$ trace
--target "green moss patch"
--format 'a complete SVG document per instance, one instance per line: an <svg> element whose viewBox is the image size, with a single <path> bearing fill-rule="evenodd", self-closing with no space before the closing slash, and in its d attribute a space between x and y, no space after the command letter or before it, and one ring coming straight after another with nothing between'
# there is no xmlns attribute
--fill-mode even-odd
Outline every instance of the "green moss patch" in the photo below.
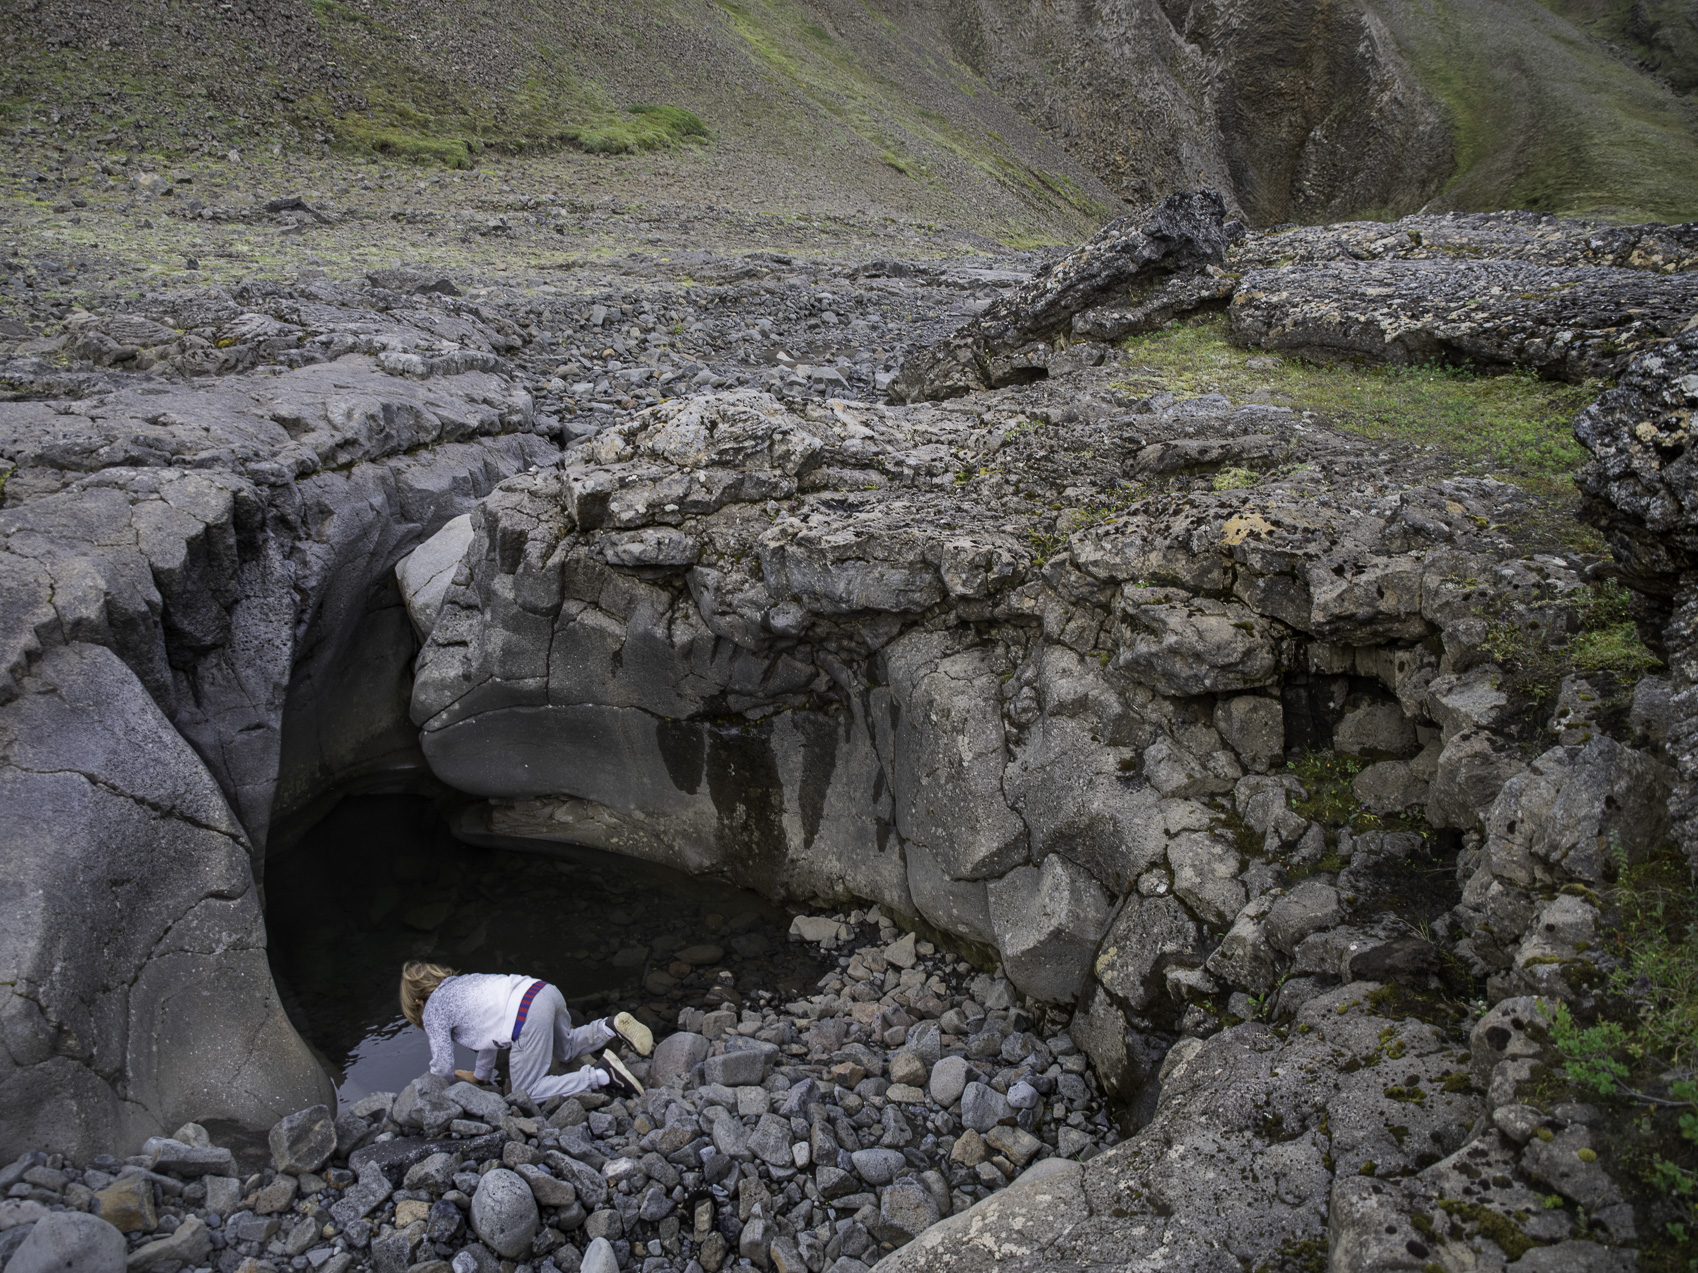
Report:
<svg viewBox="0 0 1698 1273"><path fill-rule="evenodd" d="M1554 493L1570 494L1569 477L1587 455L1572 436L1572 419L1601 391L1599 382L1571 385L1540 380L1530 372L1490 372L1451 366L1375 367L1317 366L1268 354L1252 354L1231 343L1228 317L1213 313L1124 341L1129 374L1124 383L1128 389L1142 394L1165 390L1184 397L1219 391L1236 400L1258 399L1313 412L1323 424L1370 438L1436 444L1483 472L1491 472Z"/></svg>

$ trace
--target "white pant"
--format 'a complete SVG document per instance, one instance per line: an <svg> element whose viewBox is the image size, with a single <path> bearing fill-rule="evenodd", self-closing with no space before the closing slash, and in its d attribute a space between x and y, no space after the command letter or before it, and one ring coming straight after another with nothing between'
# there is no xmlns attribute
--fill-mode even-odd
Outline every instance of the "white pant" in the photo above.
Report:
<svg viewBox="0 0 1698 1273"><path fill-rule="evenodd" d="M565 1075L549 1076L553 1061L568 1061L594 1051L612 1040L616 1034L603 1018L575 1028L560 989L549 983L534 997L518 1040L512 1045L509 1065L512 1092L527 1093L536 1102L555 1096L567 1096L599 1087L597 1071L587 1066Z"/></svg>

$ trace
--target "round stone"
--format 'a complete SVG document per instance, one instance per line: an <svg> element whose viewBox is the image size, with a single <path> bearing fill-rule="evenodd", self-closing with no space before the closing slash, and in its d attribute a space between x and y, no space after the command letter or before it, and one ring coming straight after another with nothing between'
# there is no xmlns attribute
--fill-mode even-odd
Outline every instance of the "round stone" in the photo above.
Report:
<svg viewBox="0 0 1698 1273"><path fill-rule="evenodd" d="M79 1273L123 1273L126 1266L127 1246L123 1235L111 1224L96 1216L67 1210L48 1214L38 1221L7 1264L6 1269L26 1273L63 1273L67 1269Z"/></svg>
<svg viewBox="0 0 1698 1273"><path fill-rule="evenodd" d="M481 1240L504 1258L517 1259L529 1254L531 1242L540 1228L539 1210L531 1189L517 1173L505 1168L496 1168L482 1177L472 1200L471 1215L473 1226Z"/></svg>
<svg viewBox="0 0 1698 1273"><path fill-rule="evenodd" d="M715 964L723 960L724 952L720 946L705 943L686 947L676 953L674 957L677 961L699 967Z"/></svg>

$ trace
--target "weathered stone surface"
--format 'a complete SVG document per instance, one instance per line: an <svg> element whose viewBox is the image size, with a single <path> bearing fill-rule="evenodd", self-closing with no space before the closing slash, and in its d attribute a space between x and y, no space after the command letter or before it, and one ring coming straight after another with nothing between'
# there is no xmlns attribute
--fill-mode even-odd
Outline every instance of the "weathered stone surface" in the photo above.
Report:
<svg viewBox="0 0 1698 1273"><path fill-rule="evenodd" d="M656 1046L650 1065L650 1083L662 1085L672 1082L681 1082L688 1077L695 1067L707 1059L710 1048L709 1041L698 1033L678 1031L662 1039Z"/></svg>
<svg viewBox="0 0 1698 1273"><path fill-rule="evenodd" d="M1234 333L1244 343L1324 361L1355 360L1399 364L1458 359L1531 367L1551 376L1573 380L1618 374L1638 348L1676 334L1698 306L1698 279L1686 274L1651 275L1635 270L1543 266L1513 261L1428 260L1424 261L1344 261L1253 272L1242 278L1231 307Z"/></svg>
<svg viewBox="0 0 1698 1273"><path fill-rule="evenodd" d="M527 1253L540 1225L537 1201L530 1188L520 1176L505 1168L498 1168L482 1175L472 1200L471 1221L480 1238L493 1250L507 1258L517 1258Z"/></svg>
<svg viewBox="0 0 1698 1273"><path fill-rule="evenodd" d="M1191 1268L1217 1268L1223 1243L1254 1262L1274 1259L1279 1249L1298 1242L1329 1243L1329 1211L1344 1216L1333 1181L1378 1183L1360 1174L1371 1160L1375 1171L1410 1171L1427 1145L1460 1150L1481 1107L1475 1097L1443 1091L1437 1075L1450 1073L1450 1051L1439 1032L1415 1021L1390 1022L1365 1010L1369 985L1357 984L1323 994L1304 1006L1297 1020L1309 1029L1279 1042L1264 1025L1244 1024L1197 1044L1182 1063L1167 1072L1153 1121L1130 1140L1083 1165L1046 1160L1009 1188L947 1221L882 1263L884 1269L989 1270L1016 1260L1021 1268L1139 1267L1142 1262ZM1381 1039L1400 1040L1399 1078L1429 1092L1420 1106L1385 1097L1386 1079L1377 1067L1359 1068L1352 1059L1383 1045ZM1204 1145L1235 1166L1229 1171L1198 1170ZM1407 1150L1385 1129L1394 1120L1408 1134ZM1417 1233L1407 1227L1398 1244Z"/></svg>
<svg viewBox="0 0 1698 1273"><path fill-rule="evenodd" d="M1197 925L1180 901L1172 896L1129 899L1102 942L1093 963L1096 980L1134 1011L1146 1010L1162 993L1161 973L1172 958L1193 956L1198 942Z"/></svg>
<svg viewBox="0 0 1698 1273"><path fill-rule="evenodd" d="M1310 934L1333 926L1343 918L1337 889L1324 879L1310 878L1299 883L1288 892L1272 902L1264 926L1268 941L1276 949L1287 956L1293 954L1301 941Z"/></svg>
<svg viewBox="0 0 1698 1273"><path fill-rule="evenodd" d="M334 1119L329 1106L317 1105L286 1116L271 1128L268 1139L274 1170L294 1175L317 1171L330 1157L336 1147L336 1132Z"/></svg>
<svg viewBox="0 0 1698 1273"><path fill-rule="evenodd" d="M189 1216L169 1236L157 1239L130 1252L126 1260L126 1268L133 1273L138 1273L165 1264L196 1265L211 1251L211 1229L197 1217Z"/></svg>
<svg viewBox="0 0 1698 1273"><path fill-rule="evenodd" d="M120 1273L125 1269L127 1249L122 1233L104 1220L94 1216L70 1211L61 1211L45 1216L34 1224L5 1267L8 1272L27 1273Z"/></svg>
<svg viewBox="0 0 1698 1273"><path fill-rule="evenodd" d="M1009 359L1024 347L1068 331L1076 315L1125 299L1137 303L1172 274L1199 272L1222 263L1228 243L1224 202L1212 192L1171 196L1152 207L1110 223L1091 240L961 328L935 348L909 358L891 389L894 400L907 402L954 397L986 388L1019 382L1019 372ZM1157 303L1147 318L1155 326L1158 312L1193 307L1205 297L1193 295L1188 306L1178 295ZM1103 325L1120 326L1121 319L1105 319Z"/></svg>
<svg viewBox="0 0 1698 1273"><path fill-rule="evenodd" d="M991 920L1010 980L1026 995L1054 1002L1068 1002L1076 997L1087 976L1093 954L1108 924L1108 896L1089 875L1060 856L1051 855L1038 867L1021 867L991 884L989 891Z"/></svg>
<svg viewBox="0 0 1698 1273"><path fill-rule="evenodd" d="M393 706L408 669L406 622L392 589L393 562L500 479L555 449L538 436L528 394L488 370L419 381L387 375L371 357L356 356L280 374L121 388L95 415L60 415L38 400L0 404L0 444L12 469L0 518L0 587L7 599L0 631L0 799L15 812L0 875L39 901L0 938L0 1007L20 1070L0 1083L8 1098L0 1148L51 1143L70 1151L138 1142L198 1116L265 1130L283 1114L329 1099L328 1082L286 1021L270 983L252 864L274 820L290 815L331 776L416 746Z"/></svg>
<svg viewBox="0 0 1698 1273"><path fill-rule="evenodd" d="M446 522L442 528L398 562L395 569L403 600L414 629L421 639L427 637L434 626L449 585L472 538L470 514L462 514Z"/></svg>
<svg viewBox="0 0 1698 1273"><path fill-rule="evenodd" d="M1169 845L1168 856L1174 872L1173 892L1196 913L1211 924L1223 926L1229 923L1246 902L1244 886L1235 878L1242 867L1239 855L1230 843L1218 836L1203 832L1191 832L1177 838Z"/></svg>

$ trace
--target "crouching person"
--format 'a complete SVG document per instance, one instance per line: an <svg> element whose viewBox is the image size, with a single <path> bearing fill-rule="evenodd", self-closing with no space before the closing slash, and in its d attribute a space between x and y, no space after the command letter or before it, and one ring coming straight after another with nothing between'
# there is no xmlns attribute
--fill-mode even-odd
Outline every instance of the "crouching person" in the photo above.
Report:
<svg viewBox="0 0 1698 1273"><path fill-rule="evenodd" d="M430 1073L486 1084L494 1077L498 1050L512 1048L509 1066L512 1092L526 1094L534 1101L603 1089L616 1096L641 1095L641 1085L610 1049L596 1063L565 1075L550 1076L551 1064L580 1058L620 1036L642 1056L653 1051L652 1031L626 1012L574 1026L563 995L554 985L525 976L505 974L461 974L439 965L410 961L401 970L400 1002L405 1019L425 1030L431 1049ZM476 1052L475 1070L469 1072L453 1068L455 1042Z"/></svg>

